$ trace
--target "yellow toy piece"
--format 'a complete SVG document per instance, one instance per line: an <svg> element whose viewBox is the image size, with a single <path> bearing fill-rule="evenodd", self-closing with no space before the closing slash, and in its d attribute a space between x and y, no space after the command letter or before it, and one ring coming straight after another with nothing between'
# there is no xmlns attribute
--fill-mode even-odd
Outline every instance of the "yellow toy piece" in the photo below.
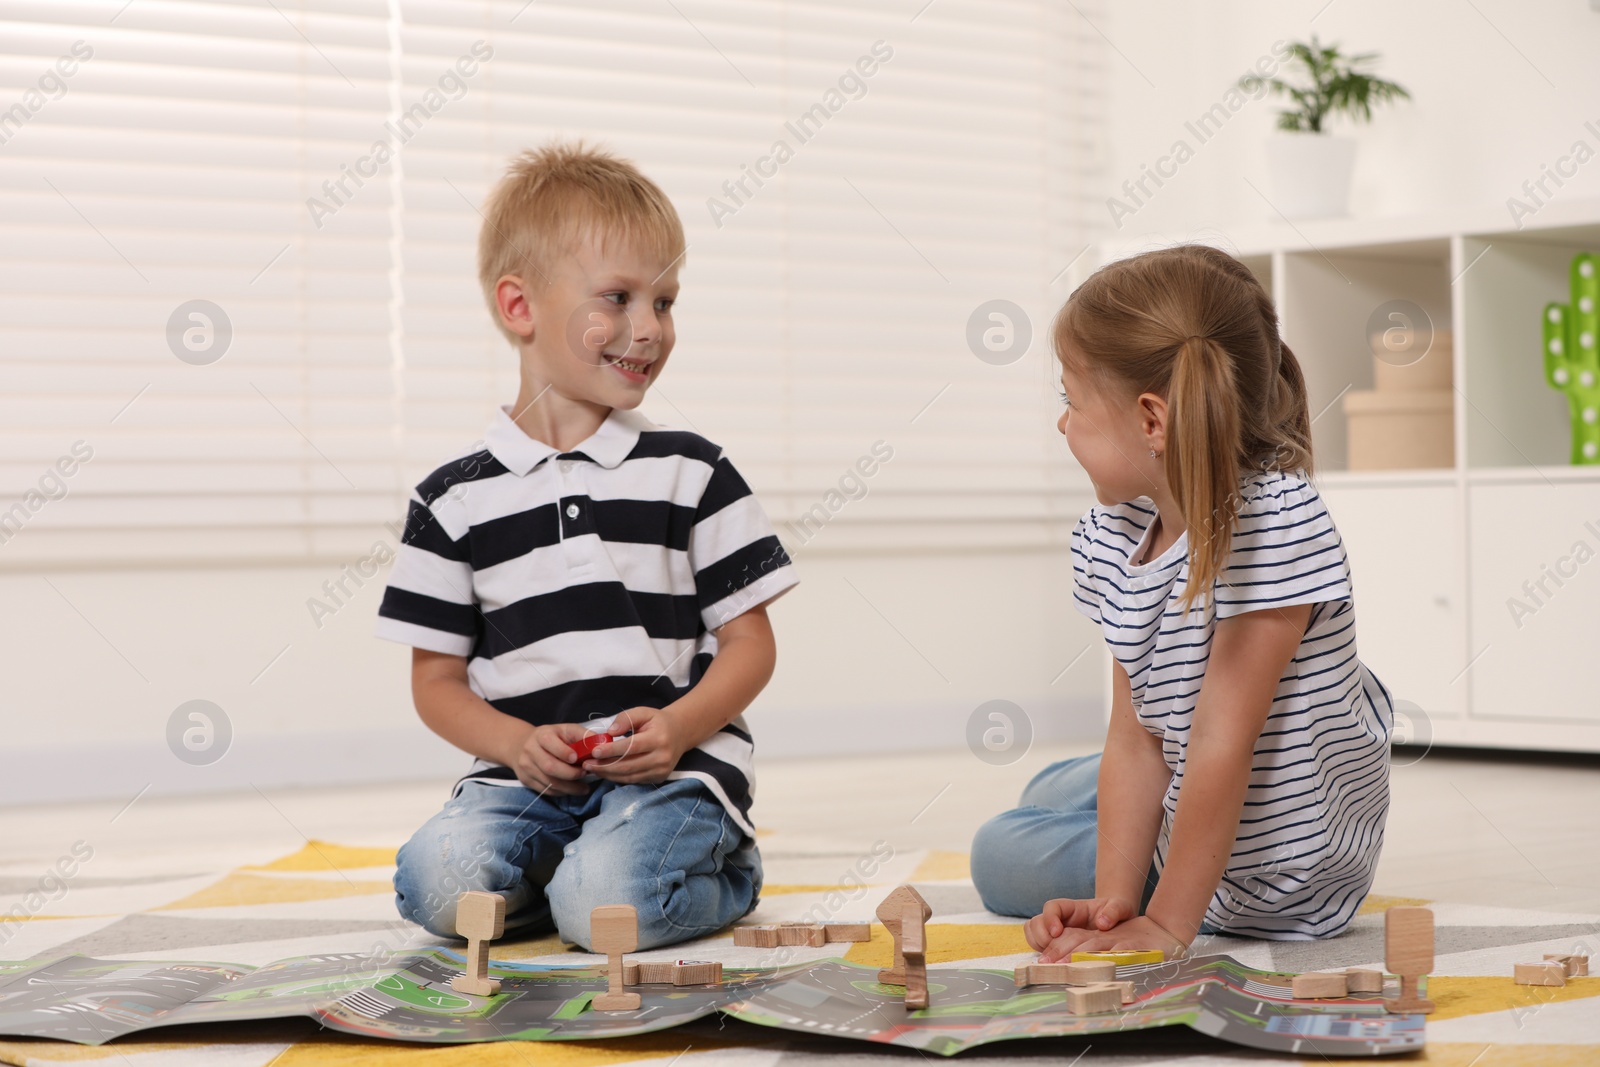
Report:
<svg viewBox="0 0 1600 1067"><path fill-rule="evenodd" d="M1094 960L1110 961L1120 966L1164 962L1165 956L1161 950L1133 950L1129 951L1081 952L1071 953L1071 962Z"/></svg>

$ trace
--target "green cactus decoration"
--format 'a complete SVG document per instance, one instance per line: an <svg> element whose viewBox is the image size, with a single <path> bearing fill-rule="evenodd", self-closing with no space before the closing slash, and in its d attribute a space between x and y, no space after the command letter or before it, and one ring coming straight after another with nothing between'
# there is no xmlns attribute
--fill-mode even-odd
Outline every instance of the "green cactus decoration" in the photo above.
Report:
<svg viewBox="0 0 1600 1067"><path fill-rule="evenodd" d="M1571 305L1552 301L1546 305L1543 318L1544 363L1547 384L1567 394L1572 420L1572 464L1589 465L1600 463L1600 353L1596 346L1600 331L1600 258L1590 253L1581 253L1573 258L1570 270Z"/></svg>

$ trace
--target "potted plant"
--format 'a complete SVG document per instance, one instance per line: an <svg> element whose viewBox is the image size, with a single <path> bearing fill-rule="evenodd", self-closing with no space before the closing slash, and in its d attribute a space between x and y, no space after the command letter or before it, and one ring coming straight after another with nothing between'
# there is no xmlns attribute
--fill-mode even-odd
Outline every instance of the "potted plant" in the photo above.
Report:
<svg viewBox="0 0 1600 1067"><path fill-rule="evenodd" d="M1353 138L1335 137L1324 129L1329 118L1342 114L1353 121L1370 122L1373 105L1411 96L1403 87L1362 70L1376 60L1376 53L1344 56L1337 45L1322 46L1314 33L1309 42L1292 42L1286 63L1302 67L1310 84L1291 84L1279 78L1248 74L1238 80L1239 88L1254 94L1264 89L1290 98L1294 105L1278 113L1279 134L1268 141L1269 162L1276 199L1274 205L1288 219L1342 215L1346 212L1356 143Z"/></svg>

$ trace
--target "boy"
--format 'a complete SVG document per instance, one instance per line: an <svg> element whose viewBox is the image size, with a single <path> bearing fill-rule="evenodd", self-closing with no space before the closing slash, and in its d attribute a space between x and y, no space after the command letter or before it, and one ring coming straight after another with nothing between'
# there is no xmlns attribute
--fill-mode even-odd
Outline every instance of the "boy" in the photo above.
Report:
<svg viewBox="0 0 1600 1067"><path fill-rule="evenodd" d="M556 930L564 941L590 948L589 914L598 905L627 904L637 908L640 950L708 934L747 914L757 903L762 875L750 820L752 743L741 713L769 680L776 654L765 605L798 581L759 503L718 447L693 433L658 429L635 411L674 347L673 307L685 245L679 216L660 189L628 162L586 147L555 144L519 156L489 198L479 239L479 275L492 315L520 356L520 395L496 415L483 443L423 479L411 500L401 547L379 613L377 635L413 646L412 686L418 714L438 735L479 758L443 807L400 849L394 882L400 914L440 936L454 937L456 896L469 889L506 896L506 932ZM592 730L616 737L582 758L572 746Z"/></svg>

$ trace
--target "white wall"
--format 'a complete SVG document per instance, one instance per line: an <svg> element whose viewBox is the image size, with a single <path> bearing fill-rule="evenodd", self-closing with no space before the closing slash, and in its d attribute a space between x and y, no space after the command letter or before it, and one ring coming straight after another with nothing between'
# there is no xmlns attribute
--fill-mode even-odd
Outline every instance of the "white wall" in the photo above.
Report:
<svg viewBox="0 0 1600 1067"><path fill-rule="evenodd" d="M0 576L0 635L11 665L4 690L6 773L0 776L0 805L105 797L109 814L148 785L155 794L347 781L375 781L459 774L470 761L428 732L412 711L408 685L409 650L369 636L383 577L372 580L318 629L304 603L339 570L329 567L171 570L76 570ZM1071 567L1064 548L982 553L824 554L828 530L799 555L803 584L772 607L781 652L777 676L749 715L762 760L825 753L961 747L969 714L987 699L1008 699L1023 707L1041 741L1090 736L1099 731L1101 660L1094 649L1056 677L1094 636L1093 627L1067 602ZM166 748L167 721L176 707L199 697L223 708L234 735L226 755L207 767L185 765Z"/></svg>
<svg viewBox="0 0 1600 1067"><path fill-rule="evenodd" d="M71 491L0 548L0 640L6 641L0 803L276 785L455 774L466 762L417 722L408 696L408 651L370 637L381 574L319 630L305 605L401 511L405 487L480 432L492 403L506 403L511 356L493 334L470 276L478 200L511 151L560 135L601 141L638 160L678 202L691 242L672 379L646 412L725 444L777 520L799 516L878 437L895 446L895 464L802 552L804 585L775 610L782 666L752 715L761 755L961 746L972 709L993 697L1022 704L1044 738L1069 737L1099 712L1092 656L1058 679L1089 628L1069 607L1065 536L1077 514L1042 341L1048 283L1082 244L1080 155L1101 63L1098 35L1053 0L943 0L922 12L894 0L850 4L575 2L371 7L316 0L290 16L233 4L135 5L112 26L69 5L33 5L0 56L0 86L14 93L81 36L95 57L5 150L17 177L0 194L0 229L39 254L15 267L0 370L0 438L29 438L0 453L0 510L62 449L53 439L81 418L97 457ZM481 37L495 55L364 192L313 222L301 202L343 163L363 157L391 107L406 108ZM896 58L734 218L708 214L706 201L881 38ZM174 305L202 295L233 313L234 345L214 366L175 361L166 330ZM1036 317L1032 354L1006 367L977 356L966 328L975 307L1002 297ZM195 698L219 705L235 735L218 763L195 768L167 749L168 717ZM65 317L48 310L77 298L86 269L100 299ZM203 168L171 145L215 147ZM229 122L228 105L249 104L250 122Z"/></svg>
<svg viewBox="0 0 1600 1067"><path fill-rule="evenodd" d="M1284 97L1249 101L1203 144L1183 126L1213 104L1277 39L1304 40L1311 31L1348 52L1378 52L1377 72L1409 89L1414 99L1379 108L1369 126L1336 120L1331 129L1360 139L1351 199L1352 216L1375 217L1498 207L1581 140L1600 150L1600 135L1585 128L1588 119L1600 126L1599 13L1583 0L1516 3L1507 0L1380 2L1376 0L1241 0L1196 4L1173 0L1124 0L1107 8L1101 27L1115 49L1109 53L1106 187L1097 217L1110 227L1104 199L1184 138L1196 154L1122 226L1124 236L1158 230L1177 240L1205 229L1277 218L1245 179L1271 197L1265 147ZM1591 160L1554 195L1563 199L1600 194L1600 160Z"/></svg>
<svg viewBox="0 0 1600 1067"><path fill-rule="evenodd" d="M327 566L177 570L70 570L0 574L0 636L10 653L4 694L6 774L0 777L0 804L88 796L130 798L148 783L161 792L453 774L465 760L425 731L409 706L406 650L369 637L382 579L374 580L318 631L304 605L339 568ZM1415 100L1380 110L1371 127L1335 126L1362 139L1351 208L1360 217L1500 206L1580 138L1600 146L1583 124L1600 92L1600 16L1580 0L1522 6L1498 0L1396 3L1244 0L1198 6L1171 0L1124 0L1105 11L1086 9L1109 40L1102 203L1106 197L1189 132L1184 128L1279 38L1320 37L1384 56L1380 71L1411 89ZM1011 551L890 553L828 548L832 531L800 555L804 584L773 609L781 650L777 677L750 714L763 760L849 748L870 751L961 746L971 709L991 698L1011 699L1027 710L1041 739L1096 735L1101 714L1103 658L1096 647L1052 683L1095 633L1069 606L1070 572L1064 544ZM1246 178L1268 193L1264 149L1278 103L1248 102L1124 227L1124 232L1162 231L1173 238L1271 215ZM209 698L228 712L236 734L229 753L211 768L182 765L165 747L166 720L178 703ZM1600 194L1600 162L1595 162L1557 196Z"/></svg>

